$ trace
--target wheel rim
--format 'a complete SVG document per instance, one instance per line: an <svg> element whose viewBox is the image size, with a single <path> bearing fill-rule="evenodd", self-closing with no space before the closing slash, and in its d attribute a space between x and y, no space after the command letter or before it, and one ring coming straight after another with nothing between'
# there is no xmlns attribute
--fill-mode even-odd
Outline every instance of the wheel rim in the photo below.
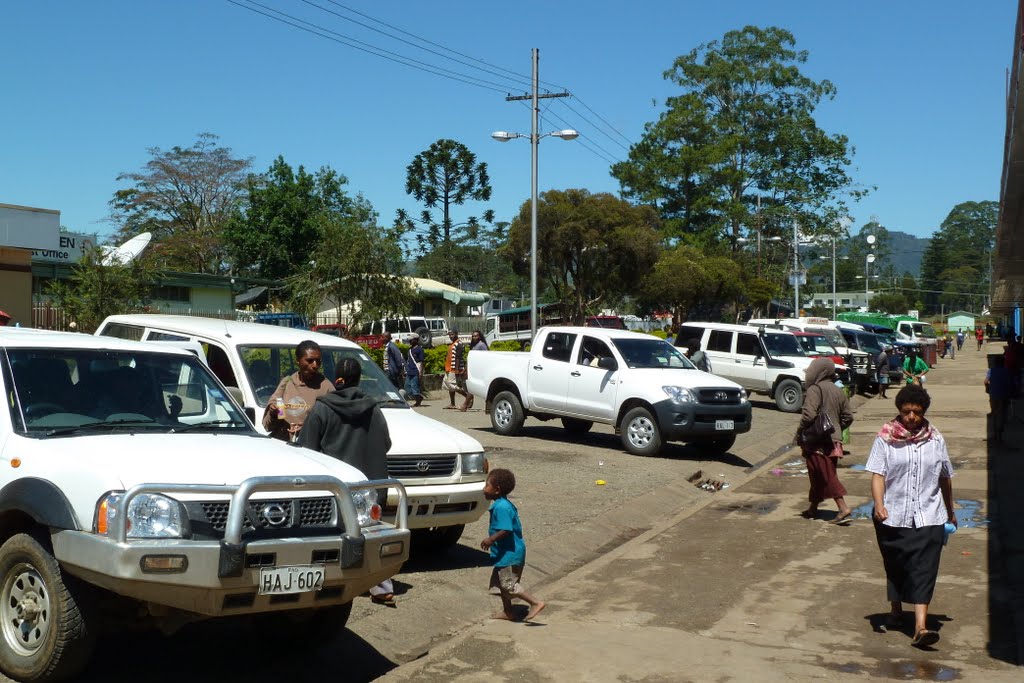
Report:
<svg viewBox="0 0 1024 683"><path fill-rule="evenodd" d="M502 400L492 406L492 413L495 423L500 427L504 429L510 426L512 421L512 407L508 401Z"/></svg>
<svg viewBox="0 0 1024 683"><path fill-rule="evenodd" d="M31 564L21 563L12 568L4 584L2 593L3 601L0 605L0 615L4 637L10 648L22 656L32 655L43 645L49 633L51 613L50 593L39 572Z"/></svg>
<svg viewBox="0 0 1024 683"><path fill-rule="evenodd" d="M629 423L627 431L627 436L631 444L637 448L645 448L649 446L653 439L654 435L654 426L651 420L644 416L635 418Z"/></svg>
<svg viewBox="0 0 1024 683"><path fill-rule="evenodd" d="M785 389L783 393L783 399L786 404L790 406L796 406L799 400L799 392L795 389L790 387Z"/></svg>

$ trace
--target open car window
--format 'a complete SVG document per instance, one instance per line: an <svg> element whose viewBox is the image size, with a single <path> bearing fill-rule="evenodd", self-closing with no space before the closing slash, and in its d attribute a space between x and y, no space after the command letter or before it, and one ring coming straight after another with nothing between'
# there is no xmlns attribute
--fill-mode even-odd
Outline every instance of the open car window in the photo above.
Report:
<svg viewBox="0 0 1024 683"><path fill-rule="evenodd" d="M194 356L144 352L73 348L69 349L40 348L36 349L10 349L7 354L12 388L9 405L14 421L28 436L55 436L123 430L172 432L185 426L216 422L218 429L231 429L254 433L243 415L231 401L203 363Z"/></svg>

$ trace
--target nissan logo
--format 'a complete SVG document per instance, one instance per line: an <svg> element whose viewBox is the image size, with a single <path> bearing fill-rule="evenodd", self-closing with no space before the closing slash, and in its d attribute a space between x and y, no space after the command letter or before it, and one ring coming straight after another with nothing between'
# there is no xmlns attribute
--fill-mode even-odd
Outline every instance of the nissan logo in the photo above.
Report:
<svg viewBox="0 0 1024 683"><path fill-rule="evenodd" d="M264 506L261 510L261 514L268 524L275 527L283 526L288 520L288 515L285 507L277 503L271 503Z"/></svg>
<svg viewBox="0 0 1024 683"><path fill-rule="evenodd" d="M429 471L430 467L430 463L427 461L419 461L416 465L417 471L421 472L425 472Z"/></svg>

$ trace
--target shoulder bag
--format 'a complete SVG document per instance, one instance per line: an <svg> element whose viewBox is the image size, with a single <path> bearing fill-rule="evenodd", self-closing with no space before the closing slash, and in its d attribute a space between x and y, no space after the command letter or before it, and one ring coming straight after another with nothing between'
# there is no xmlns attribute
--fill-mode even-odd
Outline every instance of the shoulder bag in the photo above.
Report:
<svg viewBox="0 0 1024 683"><path fill-rule="evenodd" d="M805 428L802 433L804 443L809 444L819 444L828 440L835 431L835 427L825 409L823 391L819 385L818 390L822 395L822 402L815 418L810 425Z"/></svg>

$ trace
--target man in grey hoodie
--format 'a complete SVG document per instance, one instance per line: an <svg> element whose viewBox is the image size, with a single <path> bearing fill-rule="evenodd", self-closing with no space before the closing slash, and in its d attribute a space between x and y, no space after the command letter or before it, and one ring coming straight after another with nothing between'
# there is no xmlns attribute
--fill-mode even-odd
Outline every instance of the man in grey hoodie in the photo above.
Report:
<svg viewBox="0 0 1024 683"><path fill-rule="evenodd" d="M336 366L335 391L319 397L306 419L298 441L300 445L336 458L360 470L371 480L388 478L386 455L391 446L389 430L381 410L374 398L366 395L358 386L362 370L357 360L345 357ZM394 605L393 584L389 579L369 590L374 603ZM383 507L386 500L386 489L378 492L378 500Z"/></svg>

